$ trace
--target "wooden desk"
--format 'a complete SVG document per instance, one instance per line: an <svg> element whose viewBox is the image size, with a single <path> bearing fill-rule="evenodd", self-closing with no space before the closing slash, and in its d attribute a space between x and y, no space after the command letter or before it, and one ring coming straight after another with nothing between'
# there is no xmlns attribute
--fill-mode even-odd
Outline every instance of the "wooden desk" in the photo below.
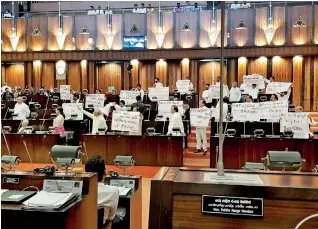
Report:
<svg viewBox="0 0 318 229"><path fill-rule="evenodd" d="M254 185L241 183L231 184L210 183L204 180L204 173L215 174L216 170L208 169L166 168L162 168L155 177L151 180L151 193L149 219L149 228L154 229L209 229L213 228L222 229L277 229L290 229L295 228L298 223L306 217L317 213L318 205L318 177L316 174L303 173L283 173L267 172L259 173L253 172L231 171L234 174L251 174L258 175L263 184ZM264 202L264 217L245 217L226 215L202 214L202 195L225 196L255 198L262 198ZM301 229L312 229L318 227L318 218L314 218L302 225Z"/></svg>
<svg viewBox="0 0 318 229"><path fill-rule="evenodd" d="M52 163L49 153L52 147L58 144L59 139L59 135L53 134L6 134L6 137L11 154L15 156L19 156L22 162L30 162L28 155L23 142L25 141L29 151L31 159L35 163ZM1 134L1 155L9 155L3 136Z"/></svg>
<svg viewBox="0 0 318 229"><path fill-rule="evenodd" d="M304 164L303 171L311 171L318 162L318 139L311 140L307 139L290 139L284 138L280 139L272 138L238 138L225 138L223 149L224 153L224 165L226 169L241 169L245 164L245 162L262 162L261 159L266 156L268 151L273 150L284 151L287 147L289 151L297 151L301 153L302 158L306 160ZM216 165L216 147L218 144L219 139L215 137L210 137L210 167L215 169Z"/></svg>
<svg viewBox="0 0 318 229"><path fill-rule="evenodd" d="M107 164L113 164L113 160L118 155L134 156L132 158L136 161L136 165L159 166L182 166L183 162L183 137L157 136L123 136L101 135L83 135L83 141L85 142L88 155L89 158L94 155L98 155L102 156Z"/></svg>
<svg viewBox="0 0 318 229"><path fill-rule="evenodd" d="M31 172L27 172L23 174L19 174L11 172L2 172L2 177L15 178L19 178L19 184L11 184L3 183L3 178L1 186L3 189L16 190L21 190L29 186L34 186L41 190L43 187L43 183L44 179L52 179L75 180L83 181L83 187L82 198L77 201L73 205L55 212L43 212L37 210L33 211L21 209L21 205L17 205L1 204L1 215L4 219L1 224L1 228L9 229L14 228L53 229L97 229L97 175L93 173L78 173L74 176L66 176L62 175L46 176L43 174L34 174Z"/></svg>

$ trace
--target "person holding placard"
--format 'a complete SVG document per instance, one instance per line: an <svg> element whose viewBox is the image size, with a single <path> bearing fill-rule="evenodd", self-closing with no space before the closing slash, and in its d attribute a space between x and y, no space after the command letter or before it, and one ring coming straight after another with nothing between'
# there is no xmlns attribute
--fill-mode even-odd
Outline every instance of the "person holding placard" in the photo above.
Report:
<svg viewBox="0 0 318 229"><path fill-rule="evenodd" d="M314 126L318 124L317 122L315 122L311 116L311 114L308 114L308 121L310 126ZM303 112L303 107L302 106L298 106L295 108L295 112Z"/></svg>
<svg viewBox="0 0 318 229"><path fill-rule="evenodd" d="M215 85L216 86L220 86L220 76L217 77L217 81Z"/></svg>
<svg viewBox="0 0 318 229"><path fill-rule="evenodd" d="M206 102L206 106L207 108L211 108L212 104L212 92L208 89L210 88L210 84L206 84L205 87L205 91L203 91L202 96L203 100Z"/></svg>
<svg viewBox="0 0 318 229"><path fill-rule="evenodd" d="M291 84L287 92L281 92L277 94L278 96L278 100L281 101L288 101L291 93L291 86L292 86Z"/></svg>
<svg viewBox="0 0 318 229"><path fill-rule="evenodd" d="M153 87L158 88L162 88L163 86L164 85L160 82L159 78L155 78L155 80L153 81L155 81L153 85Z"/></svg>
<svg viewBox="0 0 318 229"><path fill-rule="evenodd" d="M256 101L257 101L258 97L259 89L258 89L256 84L252 84L252 88L248 88L244 91L248 93L251 97L252 95L253 100Z"/></svg>
<svg viewBox="0 0 318 229"><path fill-rule="evenodd" d="M101 94L101 89L96 89L95 94Z"/></svg>
<svg viewBox="0 0 318 229"><path fill-rule="evenodd" d="M131 111L135 111L139 110L141 114L142 113L143 113L145 109L145 105L141 102L141 96L136 96L136 98L137 102L132 104L131 107Z"/></svg>
<svg viewBox="0 0 318 229"><path fill-rule="evenodd" d="M53 132L53 134L59 134L61 137L64 136L64 130L65 132L64 125L65 115L63 111L63 109L62 107L58 107L56 110L56 117L53 121L53 126L55 129Z"/></svg>
<svg viewBox="0 0 318 229"><path fill-rule="evenodd" d="M271 103L272 102L274 102L278 101L278 96L276 94L272 94L270 98Z"/></svg>
<svg viewBox="0 0 318 229"><path fill-rule="evenodd" d="M137 84L136 87L135 91L137 91L141 94L140 95L143 102L144 96L144 91L141 87L141 84Z"/></svg>
<svg viewBox="0 0 318 229"><path fill-rule="evenodd" d="M133 132L131 131L130 130L129 135L140 136L142 135L142 127L143 117L142 113L139 112L139 110L137 110L139 113L139 128L137 132Z"/></svg>
<svg viewBox="0 0 318 229"><path fill-rule="evenodd" d="M120 100L119 105L118 104L114 104L114 107L116 111L127 111L127 107L125 105L125 101L124 100Z"/></svg>
<svg viewBox="0 0 318 229"><path fill-rule="evenodd" d="M177 106L173 105L172 107L171 105L171 114L172 114L170 118L169 123L167 135L174 135L175 133L173 131L174 128L179 128L182 135L184 135L184 128L182 120L182 116L181 115L178 111L179 111Z"/></svg>
<svg viewBox="0 0 318 229"><path fill-rule="evenodd" d="M14 111L13 115L15 116L14 119L17 120L24 120L28 118L30 114L30 110L28 105L24 103L22 97L18 97L17 99L17 103L15 104Z"/></svg>
<svg viewBox="0 0 318 229"><path fill-rule="evenodd" d="M253 97L250 95L249 94L246 98L246 101L244 102L249 103L253 103Z"/></svg>
<svg viewBox="0 0 318 229"><path fill-rule="evenodd" d="M267 84L272 83L270 82L275 82L275 77L271 76L270 77L269 79L264 78L264 82Z"/></svg>
<svg viewBox="0 0 318 229"><path fill-rule="evenodd" d="M79 111L80 110L87 116L93 120L92 133L93 134L97 134L99 129L105 129L106 132L108 128L107 127L106 121L100 109L94 109L94 110L93 114L84 110L83 109L82 107L78 106Z"/></svg>
<svg viewBox="0 0 318 229"><path fill-rule="evenodd" d="M229 105L229 99L228 97L224 97L223 100L223 122L226 122L228 111L229 107L228 103ZM220 102L219 100L216 106L216 108L218 111L219 113L220 106Z"/></svg>
<svg viewBox="0 0 318 229"><path fill-rule="evenodd" d="M230 92L229 101L232 103L239 102L241 98L241 92L240 88L237 87L237 82L233 82L232 85L232 89L231 87Z"/></svg>
<svg viewBox="0 0 318 229"><path fill-rule="evenodd" d="M185 80L189 80L189 90L193 90L193 85L191 81L188 76L185 76Z"/></svg>
<svg viewBox="0 0 318 229"><path fill-rule="evenodd" d="M75 94L73 94L73 100L72 98L71 103L79 103L80 99L79 100L79 95Z"/></svg>
<svg viewBox="0 0 318 229"><path fill-rule="evenodd" d="M201 140L202 138L202 143L203 153L204 157L207 153L207 146L206 127L196 127L196 147L197 149L195 153L200 153L201 151ZM199 106L200 109L209 109L206 106L206 102L203 100L201 100Z"/></svg>

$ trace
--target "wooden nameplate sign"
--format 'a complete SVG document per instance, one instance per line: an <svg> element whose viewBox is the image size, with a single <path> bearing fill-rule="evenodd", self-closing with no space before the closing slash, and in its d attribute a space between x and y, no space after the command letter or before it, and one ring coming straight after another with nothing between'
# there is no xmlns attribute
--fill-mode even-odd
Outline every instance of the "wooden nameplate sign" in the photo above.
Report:
<svg viewBox="0 0 318 229"><path fill-rule="evenodd" d="M228 215L238 216L253 217L263 217L263 199L261 198L234 197L226 196L216 196L202 195L202 213Z"/></svg>

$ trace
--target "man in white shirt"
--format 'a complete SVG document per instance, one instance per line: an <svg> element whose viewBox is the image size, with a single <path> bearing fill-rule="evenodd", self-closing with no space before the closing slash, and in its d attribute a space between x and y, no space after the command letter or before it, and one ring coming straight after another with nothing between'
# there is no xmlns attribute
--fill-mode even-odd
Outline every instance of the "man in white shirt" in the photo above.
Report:
<svg viewBox="0 0 318 229"><path fill-rule="evenodd" d="M140 93L140 95L143 102L144 96L144 91L141 87L141 84L137 84L136 87L135 91L141 92Z"/></svg>
<svg viewBox="0 0 318 229"><path fill-rule="evenodd" d="M12 89L6 84L8 83L4 83L3 87L1 89L1 93L4 93L8 87L8 91L11 93L12 93Z"/></svg>
<svg viewBox="0 0 318 229"><path fill-rule="evenodd" d="M250 95L249 94L246 98L246 101L244 102L249 103L253 103L253 97Z"/></svg>
<svg viewBox="0 0 318 229"><path fill-rule="evenodd" d="M230 96L229 101L232 102L239 102L241 98L241 92L240 88L237 87L237 82L233 82L232 84L232 88L230 90Z"/></svg>
<svg viewBox="0 0 318 229"><path fill-rule="evenodd" d="M182 116L181 115L178 111L178 107L174 105L172 106L171 107L171 112L172 114L170 118L169 123L167 135L175 135L175 133L173 131L174 128L179 128L182 135L184 135L184 128L182 120Z"/></svg>
<svg viewBox="0 0 318 229"><path fill-rule="evenodd" d="M94 109L94 113L92 115L91 113L84 110L83 109L81 106L78 106L79 111L80 110L86 115L93 120L92 133L93 134L97 134L99 132L98 129L105 129L105 133L106 132L108 128L106 122L105 118L104 118L102 113L100 109Z"/></svg>
<svg viewBox="0 0 318 229"><path fill-rule="evenodd" d="M139 8L139 13L143 13L141 14L147 13L147 9L145 7L144 3L142 3L141 6L140 10Z"/></svg>
<svg viewBox="0 0 318 229"><path fill-rule="evenodd" d="M160 78L155 78L155 81L153 85L155 88L162 88L163 86L159 79Z"/></svg>
<svg viewBox="0 0 318 229"><path fill-rule="evenodd" d="M202 143L203 153L204 157L207 153L207 146L206 127L196 127L196 149L197 149L195 153L200 153L201 151L201 140L202 138ZM209 109L205 106L206 104L207 103L203 100L201 100L199 105L200 109Z"/></svg>
<svg viewBox="0 0 318 229"><path fill-rule="evenodd" d="M264 82L267 84L273 82L275 82L275 77L272 76L268 79L264 78Z"/></svg>
<svg viewBox="0 0 318 229"><path fill-rule="evenodd" d="M228 110L229 98L228 97L224 97L223 100L223 122L226 122L227 114L228 114ZM220 106L220 102L219 100L216 106L216 107L219 113ZM220 121L218 120L216 119L216 121Z"/></svg>
<svg viewBox="0 0 318 229"><path fill-rule="evenodd" d="M256 84L252 84L252 87L251 88L247 88L245 91L247 92L247 94L251 95L254 100L257 100L258 98L259 89L258 89Z"/></svg>
<svg viewBox="0 0 318 229"><path fill-rule="evenodd" d="M184 11L187 12L195 11L193 9L194 7L190 5L190 1L186 1L186 6L184 7Z"/></svg>
<svg viewBox="0 0 318 229"><path fill-rule="evenodd" d="M104 159L100 156L96 155L92 157L85 163L85 171L88 172L92 172L97 173L98 177L98 187L97 191L98 195L97 197L98 205L99 208L103 207L104 209L104 218L103 222L105 222L105 220L113 220L115 216L117 209L119 198L119 190L117 187L104 184L104 179L106 174L105 169L106 171L105 163Z"/></svg>
<svg viewBox="0 0 318 229"><path fill-rule="evenodd" d="M216 81L215 86L220 86L220 76L217 77L217 83Z"/></svg>
<svg viewBox="0 0 318 229"><path fill-rule="evenodd" d="M202 99L206 102L206 106L207 108L211 108L212 102L212 93L210 89L209 91L210 84L206 84L205 87L205 91L203 91L202 95Z"/></svg>
<svg viewBox="0 0 318 229"><path fill-rule="evenodd" d="M115 104L114 105L116 111L127 111L128 110L126 106L125 105L125 101L124 100L120 100L119 105Z"/></svg>
<svg viewBox="0 0 318 229"><path fill-rule="evenodd" d="M21 127L18 131L19 134L24 134L25 132L25 128L29 125L29 121L26 119L22 121Z"/></svg>
<svg viewBox="0 0 318 229"><path fill-rule="evenodd" d="M293 85L291 85L288 90L287 92L281 92L277 94L279 102L280 101L288 101L291 93L291 86Z"/></svg>
<svg viewBox="0 0 318 229"><path fill-rule="evenodd" d="M16 120L22 120L27 119L28 116L29 118L30 112L29 106L24 103L22 97L18 97L17 99L17 103L15 105L14 109L14 113L13 113L15 117L13 118Z"/></svg>
<svg viewBox="0 0 318 229"><path fill-rule="evenodd" d="M140 13L140 11L137 4L134 4L133 14L134 13Z"/></svg>

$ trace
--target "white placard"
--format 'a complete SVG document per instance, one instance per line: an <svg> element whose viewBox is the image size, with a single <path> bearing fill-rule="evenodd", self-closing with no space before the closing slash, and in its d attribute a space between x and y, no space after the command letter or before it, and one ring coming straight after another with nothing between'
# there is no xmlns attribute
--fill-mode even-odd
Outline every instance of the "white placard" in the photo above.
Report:
<svg viewBox="0 0 318 229"><path fill-rule="evenodd" d="M83 111L82 113L83 108L83 104L81 103L63 103L62 106L65 116L65 120L71 119L71 114L72 115L77 115L76 117L72 118L72 120L83 120ZM79 108L80 106L81 108L81 109Z"/></svg>
<svg viewBox="0 0 318 229"><path fill-rule="evenodd" d="M310 131L309 128L309 124L308 115L305 113L295 112L291 112L293 113L286 113L281 115L280 126L280 131L282 132L285 130L292 130L294 133L294 138L308 138L309 136Z"/></svg>
<svg viewBox="0 0 318 229"><path fill-rule="evenodd" d="M140 92L139 91L135 91L121 90L120 93L120 100L124 100L125 101L125 105L130 105L136 102L137 102L136 97L140 95Z"/></svg>
<svg viewBox="0 0 318 229"><path fill-rule="evenodd" d="M140 113L138 112L127 112L123 111L119 112L118 111L114 111L112 115L112 123L111 128L112 130L123 131L135 132L139 132L139 130L140 124L139 126L140 118Z"/></svg>
<svg viewBox="0 0 318 229"><path fill-rule="evenodd" d="M272 82L268 84L266 88L266 94L276 94L282 92L288 91L292 83L288 82Z"/></svg>
<svg viewBox="0 0 318 229"><path fill-rule="evenodd" d="M212 119L214 116L215 119L219 119L219 112L220 112L218 108L216 108L212 107L211 109L211 113L210 114Z"/></svg>
<svg viewBox="0 0 318 229"><path fill-rule="evenodd" d="M260 105L260 113L261 111L260 118L263 119L268 119L275 120L273 119L279 120L281 115L287 113L288 113L288 101L278 101L272 102L268 101L270 102L261 102Z"/></svg>
<svg viewBox="0 0 318 229"><path fill-rule="evenodd" d="M70 85L60 85L60 99L63 100L70 100L71 95L70 90Z"/></svg>
<svg viewBox="0 0 318 229"><path fill-rule="evenodd" d="M256 84L258 89L263 89L265 88L264 77L258 74L254 74L250 75L247 75L243 76L243 84L247 85L247 87L248 87L253 84Z"/></svg>
<svg viewBox="0 0 318 229"><path fill-rule="evenodd" d="M232 109L233 121L260 121L260 104L258 103L234 103L236 104L232 104Z"/></svg>
<svg viewBox="0 0 318 229"><path fill-rule="evenodd" d="M210 109L198 108L190 108L190 122L191 126L200 127L208 127L210 118L211 111Z"/></svg>
<svg viewBox="0 0 318 229"><path fill-rule="evenodd" d="M158 101L158 115L163 115L163 118L165 121L166 117L171 117L171 106L177 106L180 114L183 115L184 112L183 107L183 101Z"/></svg>
<svg viewBox="0 0 318 229"><path fill-rule="evenodd" d="M177 80L176 83L176 87L178 90L178 92L183 93L189 93L190 80Z"/></svg>
<svg viewBox="0 0 318 229"><path fill-rule="evenodd" d="M216 99L220 99L220 85L211 85L209 89L212 93L212 97L210 98ZM229 90L227 85L223 85L223 97L227 96L228 98L229 94Z"/></svg>
<svg viewBox="0 0 318 229"><path fill-rule="evenodd" d="M88 94L87 96L86 94L85 101L85 108L88 108L88 105L91 104L92 104L94 108L102 108L104 107L105 95L103 94Z"/></svg>
<svg viewBox="0 0 318 229"><path fill-rule="evenodd" d="M161 88L148 88L149 93L148 94L149 99L152 101L156 101L169 100L169 87L163 87ZM154 98L155 97L157 98Z"/></svg>

